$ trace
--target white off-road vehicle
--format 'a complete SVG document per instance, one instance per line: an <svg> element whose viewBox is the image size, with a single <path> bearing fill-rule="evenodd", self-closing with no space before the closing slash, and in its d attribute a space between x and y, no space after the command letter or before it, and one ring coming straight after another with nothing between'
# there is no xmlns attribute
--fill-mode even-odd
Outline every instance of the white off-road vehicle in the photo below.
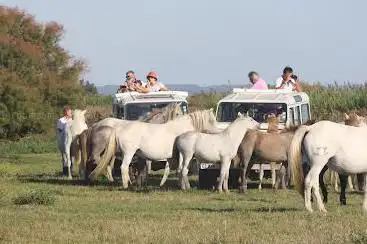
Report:
<svg viewBox="0 0 367 244"><path fill-rule="evenodd" d="M217 105L216 116L218 125L221 129L225 129L228 125L236 119L238 112L249 115L251 117L261 124L260 129L267 132L268 126L266 122L269 115L274 114L280 115L279 130L283 129L288 126L301 124L311 119L309 99L308 95L303 92L291 92L279 89L259 90L234 88L232 92L219 101ZM212 188L219 174L220 165L218 164L200 162L199 177L199 184L200 188ZM240 169L231 166L230 175L230 184L232 187L237 185ZM254 171L259 171L259 164L254 164L251 170ZM270 171L270 164L265 164L263 168L266 171Z"/></svg>
<svg viewBox="0 0 367 244"><path fill-rule="evenodd" d="M118 93L113 96L113 105L112 103L113 117L128 120L137 120L146 113L151 112L156 108L162 108L172 103L181 103L182 110L185 115L188 110L188 104L187 100L188 94L187 92L179 91L162 91L160 92L140 93L136 92L132 92Z"/></svg>
<svg viewBox="0 0 367 244"><path fill-rule="evenodd" d="M188 93L183 91L159 91L161 92L140 93L136 92L132 92L118 93L113 96L112 111L113 109L113 117L128 120L136 121L149 112L151 112L155 109L159 109L164 107L172 103L181 103L181 107L183 114L188 113L188 103L187 101ZM166 161L161 161L159 162L154 162L151 166L153 171L154 170L164 169ZM119 168L121 163L119 159L115 165L114 174L115 176L120 175L120 170ZM133 163L136 159L134 156ZM151 169L149 167L148 171Z"/></svg>

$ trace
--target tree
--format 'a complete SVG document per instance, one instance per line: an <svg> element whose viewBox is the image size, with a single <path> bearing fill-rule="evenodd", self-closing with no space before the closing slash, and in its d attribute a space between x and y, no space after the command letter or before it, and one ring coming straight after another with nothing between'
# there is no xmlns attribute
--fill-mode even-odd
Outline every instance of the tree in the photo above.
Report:
<svg viewBox="0 0 367 244"><path fill-rule="evenodd" d="M82 79L81 78L80 83L86 93L92 95L98 95L98 91L95 85L87 80Z"/></svg>
<svg viewBox="0 0 367 244"><path fill-rule="evenodd" d="M79 75L86 70L86 65L82 60L74 57L61 47L60 42L64 33L63 26L55 22L44 23L37 23L34 17L17 8L0 6L0 131L0 138L18 138L31 133L42 133L54 127L55 121L60 114L61 108L66 104L73 106L83 106L82 99L86 94L79 82Z"/></svg>

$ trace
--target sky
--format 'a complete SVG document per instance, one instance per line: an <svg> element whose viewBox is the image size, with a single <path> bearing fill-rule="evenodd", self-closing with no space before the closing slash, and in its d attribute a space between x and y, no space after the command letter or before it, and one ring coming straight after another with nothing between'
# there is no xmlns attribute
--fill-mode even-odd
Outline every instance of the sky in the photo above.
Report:
<svg viewBox="0 0 367 244"><path fill-rule="evenodd" d="M225 84L230 80L231 84L248 84L247 73L255 69L270 84L274 84L275 79L281 75L283 67L289 64L303 81L328 83L348 81L352 83L361 83L367 81L367 33L365 25L367 21L367 1L363 0L346 1L342 0L259 0L255 1L235 0L93 0L0 0L2 5L20 7L36 17L40 22L55 21L65 26L65 34L62 45L74 55L87 60L90 71L83 76L97 85L120 84L124 79L126 70L134 69L138 79L145 79L146 74L152 70L158 72L161 82L168 84L197 84L203 86Z"/></svg>

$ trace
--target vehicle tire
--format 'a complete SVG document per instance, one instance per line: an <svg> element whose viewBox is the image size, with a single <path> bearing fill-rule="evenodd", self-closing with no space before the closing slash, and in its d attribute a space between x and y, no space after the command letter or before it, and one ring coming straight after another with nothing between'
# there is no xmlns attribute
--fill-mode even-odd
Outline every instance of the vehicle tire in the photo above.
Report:
<svg viewBox="0 0 367 244"><path fill-rule="evenodd" d="M200 169L199 172L199 188L202 189L208 189L210 190L215 189L217 182L217 177L219 176L220 170L216 169Z"/></svg>

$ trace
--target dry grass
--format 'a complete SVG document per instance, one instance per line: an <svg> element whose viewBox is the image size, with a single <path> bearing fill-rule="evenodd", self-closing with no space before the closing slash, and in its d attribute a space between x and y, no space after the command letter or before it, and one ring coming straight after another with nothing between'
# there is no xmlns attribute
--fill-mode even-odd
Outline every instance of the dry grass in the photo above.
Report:
<svg viewBox="0 0 367 244"><path fill-rule="evenodd" d="M342 243L348 242L363 243L367 235L366 217L361 213L362 196L357 194L348 194L348 206L338 206L338 195L331 190L330 201L326 206L329 212L325 215L318 213L310 214L304 210L302 197L294 191L274 191L265 189L261 192L252 188L248 194L240 194L234 191L227 195L194 189L188 192L172 189L160 190L156 187L150 187L138 192L120 190L119 182L114 185L101 184L93 186L83 186L77 180L69 181L58 176L60 161L55 154L21 155L17 159L10 158L0 159L0 170L9 172L6 177L0 177L0 220L0 242L27 243L190 243ZM29 205L17 206L11 201L17 196L33 189L42 189L56 199L54 205ZM177 183L172 177L169 182L171 187Z"/></svg>

